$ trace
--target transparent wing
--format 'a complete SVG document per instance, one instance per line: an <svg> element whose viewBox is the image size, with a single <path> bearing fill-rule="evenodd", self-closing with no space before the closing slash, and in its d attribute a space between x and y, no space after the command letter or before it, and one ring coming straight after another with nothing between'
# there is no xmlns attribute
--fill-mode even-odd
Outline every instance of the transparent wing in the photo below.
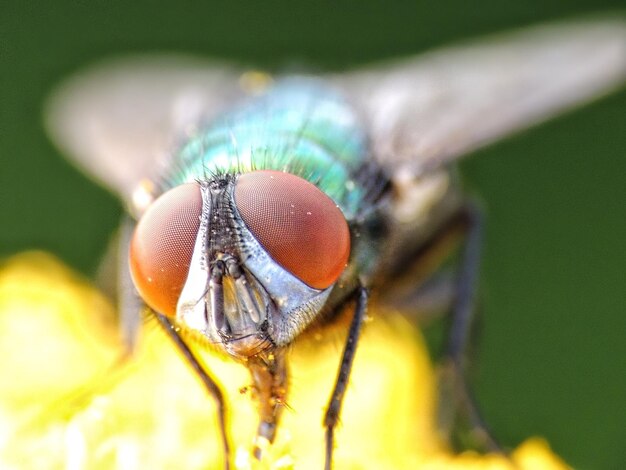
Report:
<svg viewBox="0 0 626 470"><path fill-rule="evenodd" d="M240 92L237 85L239 73L230 67L184 56L140 56L107 61L88 69L64 82L52 95L45 108L45 124L51 138L76 165L128 201L140 180L158 173L173 145L203 119L208 119L234 99Z"/></svg>
<svg viewBox="0 0 626 470"><path fill-rule="evenodd" d="M369 126L375 156L395 174L414 175L445 163L508 134L538 122L566 109L595 97L621 84L626 76L626 20L617 17L535 27L495 36L483 41L434 51L413 59L388 64L332 77L336 84L347 93L361 110Z"/></svg>

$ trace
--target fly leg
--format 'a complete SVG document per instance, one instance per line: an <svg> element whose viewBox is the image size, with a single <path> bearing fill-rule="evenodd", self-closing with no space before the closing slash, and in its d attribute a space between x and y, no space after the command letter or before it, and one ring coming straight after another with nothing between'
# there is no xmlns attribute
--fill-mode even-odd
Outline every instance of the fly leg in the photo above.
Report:
<svg viewBox="0 0 626 470"><path fill-rule="evenodd" d="M500 451L500 447L492 436L480 414L466 378L465 369L465 357L476 312L475 300L478 282L484 221L482 211L475 204L468 204L462 214L466 222L467 232L462 248L460 266L457 276L448 341L444 354L442 380L445 394L447 386L458 401L461 408L466 414L475 437L490 451ZM447 420L450 427L454 419L453 415L443 420L444 426Z"/></svg>
<svg viewBox="0 0 626 470"><path fill-rule="evenodd" d="M163 328L168 335L173 341L188 363L203 383L205 388L215 401L217 408L218 421L223 448L224 456L224 470L230 470L230 446L226 429L226 406L222 392L218 384L207 369L200 362L180 335L171 321L164 315L154 312L156 317Z"/></svg>
<svg viewBox="0 0 626 470"><path fill-rule="evenodd" d="M463 207L431 236L411 257L411 261L390 275L390 282L383 288L382 302L406 314L408 318L417 321L451 311L448 341L444 351L441 372L441 403L454 403L453 407L439 406L439 424L445 435L449 435L455 424L457 407L465 413L475 436L479 439L481 445L492 450L500 450L481 417L471 393L465 375L465 362L470 335L475 318L475 298L477 290L483 227L483 216L477 204L470 203ZM461 246L461 259L454 277L447 272L441 272L442 264Z"/></svg>
<svg viewBox="0 0 626 470"><path fill-rule="evenodd" d="M338 422L342 404L349 378L363 321L366 314L368 298L368 292L360 283L356 291L356 304L354 313L347 337L337 378L327 408L324 423L326 430L325 470L330 470L332 465L332 459L334 435L334 429Z"/></svg>
<svg viewBox="0 0 626 470"><path fill-rule="evenodd" d="M287 387L287 370L284 349L275 349L270 352L262 353L251 358L248 363L248 367L251 373L254 383L254 389L259 405L260 420L253 452L256 459L260 460L264 449L274 440L278 421L285 404L285 399Z"/></svg>

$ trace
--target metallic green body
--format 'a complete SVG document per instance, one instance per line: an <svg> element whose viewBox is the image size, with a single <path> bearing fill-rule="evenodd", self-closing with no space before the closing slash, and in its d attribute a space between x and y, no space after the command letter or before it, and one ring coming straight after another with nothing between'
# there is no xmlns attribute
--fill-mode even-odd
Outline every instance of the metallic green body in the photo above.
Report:
<svg viewBox="0 0 626 470"><path fill-rule="evenodd" d="M166 189L186 182L205 179L215 174L240 173L254 170L269 169L284 171L300 176L315 184L337 203L348 220L353 219L360 210L367 191L359 174L367 155L366 139L356 115L340 95L316 81L304 79L287 79L277 84L261 96L248 101L214 121L194 135L182 148L177 156L176 169L166 181Z"/></svg>

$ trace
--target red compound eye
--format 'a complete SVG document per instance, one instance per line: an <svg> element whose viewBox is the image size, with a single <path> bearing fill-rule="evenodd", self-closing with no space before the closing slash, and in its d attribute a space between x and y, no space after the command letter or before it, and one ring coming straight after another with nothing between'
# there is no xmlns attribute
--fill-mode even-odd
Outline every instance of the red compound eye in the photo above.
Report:
<svg viewBox="0 0 626 470"><path fill-rule="evenodd" d="M323 290L333 284L344 270L350 253L350 237L348 225L341 211L331 199L313 184L292 174L276 171L264 170L243 174L237 180L234 193L236 205L247 227L272 258L285 269L311 287Z"/></svg>
<svg viewBox="0 0 626 470"><path fill-rule="evenodd" d="M168 191L156 200L148 209L139 222L130 244L129 262L133 281L141 296L148 305L158 312L171 316L175 315L177 302L187 277L199 227L202 208L202 198L200 188L197 184L184 184Z"/></svg>

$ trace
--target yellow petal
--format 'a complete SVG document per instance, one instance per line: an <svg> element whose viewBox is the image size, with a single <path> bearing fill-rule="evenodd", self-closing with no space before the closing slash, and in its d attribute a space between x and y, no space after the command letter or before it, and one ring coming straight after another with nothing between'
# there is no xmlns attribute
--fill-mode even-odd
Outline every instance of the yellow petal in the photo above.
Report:
<svg viewBox="0 0 626 470"><path fill-rule="evenodd" d="M565 462L552 452L548 444L545 440L538 438L530 438L518 446L512 454L513 461L522 469L543 469L566 470L571 468Z"/></svg>
<svg viewBox="0 0 626 470"><path fill-rule="evenodd" d="M89 285L51 257L40 253L27 253L5 262L0 275L0 374L11 379L0 381L0 397L4 406L21 407L41 400L48 401L55 400L63 393L79 386L94 376L95 372L112 363L121 352L121 345L114 324L114 312L107 300Z"/></svg>

